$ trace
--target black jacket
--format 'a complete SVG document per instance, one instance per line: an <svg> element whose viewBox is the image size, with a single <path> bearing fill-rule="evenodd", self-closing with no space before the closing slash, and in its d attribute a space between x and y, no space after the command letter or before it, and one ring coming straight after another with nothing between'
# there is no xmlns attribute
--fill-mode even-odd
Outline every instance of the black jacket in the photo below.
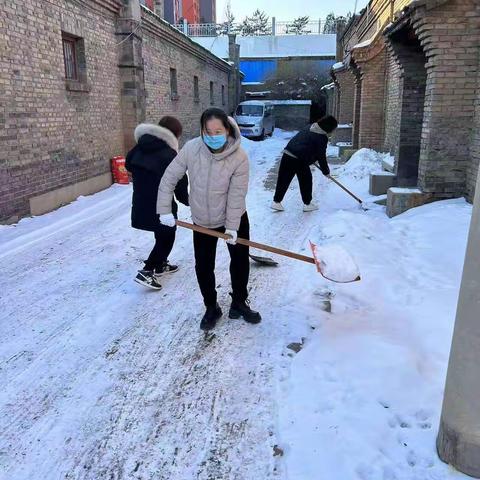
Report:
<svg viewBox="0 0 480 480"><path fill-rule="evenodd" d="M156 207L159 184L166 169L177 154L178 142L174 135L168 130L159 126L147 124L140 124L135 131L135 137L137 144L126 156L126 169L132 173L133 183L132 209L131 216L132 227L143 230L152 231L157 231L160 225ZM185 175L175 188L175 197L183 204L188 205L188 181ZM172 199L172 213L176 216L178 209L176 202Z"/></svg>
<svg viewBox="0 0 480 480"><path fill-rule="evenodd" d="M331 174L327 161L326 154L328 143L328 135L315 123L311 125L301 130L290 140L285 149L299 159L299 161L303 161L311 165L317 161L324 175Z"/></svg>

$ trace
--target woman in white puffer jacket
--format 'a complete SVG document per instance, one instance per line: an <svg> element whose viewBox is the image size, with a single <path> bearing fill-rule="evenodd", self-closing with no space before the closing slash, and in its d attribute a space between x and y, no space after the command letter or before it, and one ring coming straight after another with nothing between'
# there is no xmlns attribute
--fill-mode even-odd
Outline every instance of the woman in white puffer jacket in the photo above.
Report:
<svg viewBox="0 0 480 480"><path fill-rule="evenodd" d="M249 256L248 247L236 243L237 237L249 239L249 224L245 201L248 188L249 165L248 156L241 146L241 136L237 124L220 109L210 108L203 113L201 119L201 136L187 142L165 172L160 183L157 201L157 210L162 224L174 227L175 221L171 209L172 199L176 185L188 171L190 186L189 201L194 224L226 233L232 238L227 241L231 259L230 268L232 288L232 302L229 313L230 318L243 318L250 323L260 323L261 315L250 308L248 300ZM194 246L197 278L206 308L200 327L204 330L211 330L223 313L218 305L214 270L216 251L218 239L194 231Z"/></svg>

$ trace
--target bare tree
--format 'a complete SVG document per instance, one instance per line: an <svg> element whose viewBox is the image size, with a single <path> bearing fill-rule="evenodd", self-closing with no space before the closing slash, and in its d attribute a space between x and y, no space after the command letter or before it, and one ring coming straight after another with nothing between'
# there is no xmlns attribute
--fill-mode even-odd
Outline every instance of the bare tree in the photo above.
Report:
<svg viewBox="0 0 480 480"><path fill-rule="evenodd" d="M230 0L228 0L226 7L225 13L226 17L226 21L221 24L218 33L224 35L230 33L236 33L238 32L238 28L235 24L235 17L232 10Z"/></svg>

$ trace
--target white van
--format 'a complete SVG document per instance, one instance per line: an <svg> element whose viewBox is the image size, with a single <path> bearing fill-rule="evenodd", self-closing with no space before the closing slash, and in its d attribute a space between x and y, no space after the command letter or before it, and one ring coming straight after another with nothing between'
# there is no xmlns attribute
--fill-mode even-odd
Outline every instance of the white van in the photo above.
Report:
<svg viewBox="0 0 480 480"><path fill-rule="evenodd" d="M270 136L274 133L275 125L274 106L267 101L253 101L244 101L239 104L235 113L235 119L240 129L242 135L248 138L259 138L263 139L266 135Z"/></svg>

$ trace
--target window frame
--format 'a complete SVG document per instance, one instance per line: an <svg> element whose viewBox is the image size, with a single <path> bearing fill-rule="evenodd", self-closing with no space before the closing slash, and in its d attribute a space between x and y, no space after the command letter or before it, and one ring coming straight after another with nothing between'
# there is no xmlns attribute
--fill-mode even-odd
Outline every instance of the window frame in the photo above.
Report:
<svg viewBox="0 0 480 480"><path fill-rule="evenodd" d="M178 88L178 73L176 68L171 67L170 70L170 94L171 100L175 101L179 99Z"/></svg>
<svg viewBox="0 0 480 480"><path fill-rule="evenodd" d="M63 52L64 66L65 80L70 81L79 81L79 70L77 50L77 46L78 38L68 34L62 32L62 48ZM71 46L71 47L73 72L74 76L68 76L68 65L65 45L67 44Z"/></svg>
<svg viewBox="0 0 480 480"><path fill-rule="evenodd" d="M214 97L214 82L212 81L210 81L210 105L214 105L215 104Z"/></svg>
<svg viewBox="0 0 480 480"><path fill-rule="evenodd" d="M199 77L196 75L194 75L194 101L195 103L199 103L200 101L200 96Z"/></svg>
<svg viewBox="0 0 480 480"><path fill-rule="evenodd" d="M221 91L222 105L225 106L226 104L225 86L226 85L222 85L221 87Z"/></svg>

